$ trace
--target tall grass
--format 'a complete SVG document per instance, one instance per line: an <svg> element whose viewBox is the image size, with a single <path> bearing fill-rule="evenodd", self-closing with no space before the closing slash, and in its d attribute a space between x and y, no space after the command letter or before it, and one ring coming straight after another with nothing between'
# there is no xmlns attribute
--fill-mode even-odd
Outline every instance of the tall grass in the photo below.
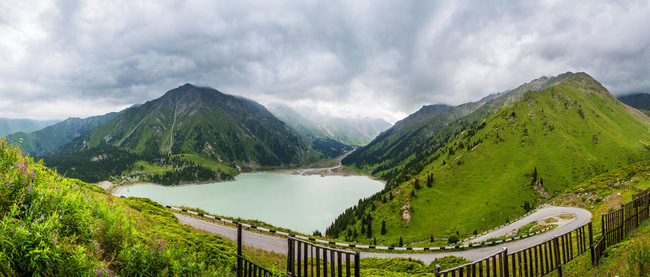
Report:
<svg viewBox="0 0 650 277"><path fill-rule="evenodd" d="M17 146L8 144L0 139L0 276L106 276L112 274L146 276L219 276L232 272L235 264L235 249L233 244L219 237L198 233L183 225L165 208L149 200L133 198L121 199L108 195L95 186L71 179L64 178L29 157L23 157Z"/></svg>

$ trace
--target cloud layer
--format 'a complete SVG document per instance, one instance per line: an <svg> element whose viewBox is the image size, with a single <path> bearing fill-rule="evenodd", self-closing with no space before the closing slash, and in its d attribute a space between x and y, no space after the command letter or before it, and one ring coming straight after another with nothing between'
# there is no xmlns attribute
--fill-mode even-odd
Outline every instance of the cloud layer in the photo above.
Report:
<svg viewBox="0 0 650 277"><path fill-rule="evenodd" d="M427 104L442 103L454 105L478 99L491 93L507 90L544 75L555 75L568 71L586 71L616 94L650 91L650 1L628 1L621 3L606 1L367 1L18 1L0 4L0 113L0 117L57 118L102 114L159 97L168 90L187 83L213 87L227 93L245 96L263 103L284 102L294 106L317 106L319 110L335 115L382 117L393 122Z"/></svg>

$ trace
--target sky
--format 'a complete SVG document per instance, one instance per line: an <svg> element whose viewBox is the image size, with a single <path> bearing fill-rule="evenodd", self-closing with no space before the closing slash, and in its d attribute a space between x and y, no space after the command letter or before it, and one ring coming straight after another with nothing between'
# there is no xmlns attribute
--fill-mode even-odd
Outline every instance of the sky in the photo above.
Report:
<svg viewBox="0 0 650 277"><path fill-rule="evenodd" d="M187 83L215 88L225 93L247 97L263 104L279 102L294 107L306 107L333 116L383 118L393 123L429 104L456 105L477 100L492 93L507 91L541 76L554 76L568 71L588 73L616 95L650 91L650 1L385 1L379 0L331 1L254 1L228 0L206 1L116 0L60 1L38 0L18 1L0 0L0 118L60 119L100 115L160 97L167 91Z"/></svg>

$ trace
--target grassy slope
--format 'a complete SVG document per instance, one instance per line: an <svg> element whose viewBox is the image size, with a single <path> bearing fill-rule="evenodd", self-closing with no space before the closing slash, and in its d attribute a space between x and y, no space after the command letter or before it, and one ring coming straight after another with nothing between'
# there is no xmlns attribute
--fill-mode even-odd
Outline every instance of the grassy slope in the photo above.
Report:
<svg viewBox="0 0 650 277"><path fill-rule="evenodd" d="M19 143L22 138L20 145L22 152L33 156L40 156L48 154L65 144L68 143L78 136L102 125L116 117L119 113L109 113L104 115L91 117L83 119L75 118L70 118L53 125L34 132L20 132L9 135L6 138L7 142Z"/></svg>
<svg viewBox="0 0 650 277"><path fill-rule="evenodd" d="M262 106L252 101L223 94L213 89L193 87L189 84L170 91L160 98L148 102L139 107L127 110L111 121L71 142L62 150L71 152L107 144L132 150L137 153L159 154L190 154L214 161L231 168L240 167L244 170L284 167L292 167L327 158L326 149L319 149L306 138L293 130L276 118ZM340 155L344 149L336 148L335 155ZM333 145L323 145L328 148Z"/></svg>
<svg viewBox="0 0 650 277"><path fill-rule="evenodd" d="M434 155L432 160L418 176L423 188L416 191L417 197L412 198L413 182L406 182L391 191L396 198L384 205L377 201L377 209L372 211L374 236L383 244L394 244L402 236L405 242L425 240L429 235L442 236L458 231L462 234L468 234L505 223L508 218L515 218L525 212L522 206L525 201L536 203L540 196L531 186L531 175L536 167L546 189L552 196L569 187L603 172L624 166L632 162L644 159L648 156L646 145L650 142L647 123L631 114L602 87L585 74L578 74L572 80L546 90L527 93L522 101L502 109L486 121L486 126L482 129L464 133ZM411 220L408 224L402 218L402 207L409 201ZM431 173L436 181L431 189L424 186L427 177ZM386 220L388 232L385 236L379 235L382 220ZM467 152L466 144L473 145L479 141L478 146ZM454 155L448 155L448 148L454 148ZM354 226L360 231L362 225L358 221ZM461 142L466 146L458 149Z"/></svg>
<svg viewBox="0 0 650 277"><path fill-rule="evenodd" d="M8 145L2 140L0 144L0 214L0 276L29 275L87 276L97 274L98 270L116 272L125 275L150 274L163 276L192 275L220 276L226 272L231 272L235 264L233 244L216 236L201 234L179 223L173 215L161 206L145 199L122 199L107 195L101 189L75 180L63 178L29 158L22 157L17 148Z"/></svg>

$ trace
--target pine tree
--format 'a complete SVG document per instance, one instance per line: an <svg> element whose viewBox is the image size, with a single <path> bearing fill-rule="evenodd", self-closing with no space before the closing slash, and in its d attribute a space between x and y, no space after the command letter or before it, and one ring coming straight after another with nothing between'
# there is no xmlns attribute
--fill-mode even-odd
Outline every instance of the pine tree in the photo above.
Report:
<svg viewBox="0 0 650 277"><path fill-rule="evenodd" d="M371 238L372 236L372 227L371 222L369 222L367 228L366 227L367 234L366 232L367 238Z"/></svg>
<svg viewBox="0 0 650 277"><path fill-rule="evenodd" d="M387 233L385 219L383 222L382 220L381 235L385 235Z"/></svg>
<svg viewBox="0 0 650 277"><path fill-rule="evenodd" d="M403 246L403 240L401 236L400 235L399 241L399 245L400 247Z"/></svg>

